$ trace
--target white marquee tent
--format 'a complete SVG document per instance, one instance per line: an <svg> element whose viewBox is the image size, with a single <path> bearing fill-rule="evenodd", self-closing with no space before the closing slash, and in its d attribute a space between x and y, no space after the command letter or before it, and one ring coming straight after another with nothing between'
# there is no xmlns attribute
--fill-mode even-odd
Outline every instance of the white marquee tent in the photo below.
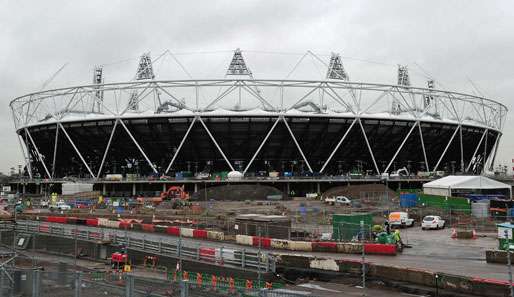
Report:
<svg viewBox="0 0 514 297"><path fill-rule="evenodd" d="M456 191L460 192L464 191L468 191L475 193L491 192L495 190L506 193L512 198L512 186L483 176L448 176L423 184L423 190L425 194L444 196L452 196L452 191Z"/></svg>

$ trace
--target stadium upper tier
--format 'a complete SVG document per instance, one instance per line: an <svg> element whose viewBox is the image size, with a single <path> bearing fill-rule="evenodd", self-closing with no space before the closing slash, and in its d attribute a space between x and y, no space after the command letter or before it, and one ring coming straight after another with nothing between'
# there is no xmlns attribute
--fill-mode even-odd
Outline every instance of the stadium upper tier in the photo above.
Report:
<svg viewBox="0 0 514 297"><path fill-rule="evenodd" d="M292 172L296 175L363 173L380 175L405 167L410 173L438 171L480 171L486 166L492 166L507 111L505 105L483 97L435 89L430 83L428 89L410 86L406 67L398 69L398 85L358 82L351 82L338 59L332 56L325 80L255 79L236 50L226 76L220 79L155 80L148 57L141 58L136 80L117 83L103 83L101 68L95 75L94 84L41 91L16 98L10 103L15 125L26 161L27 173L50 177L83 176L99 178L108 173L170 174L179 171L208 172L237 170L249 175L260 174L264 171Z"/></svg>

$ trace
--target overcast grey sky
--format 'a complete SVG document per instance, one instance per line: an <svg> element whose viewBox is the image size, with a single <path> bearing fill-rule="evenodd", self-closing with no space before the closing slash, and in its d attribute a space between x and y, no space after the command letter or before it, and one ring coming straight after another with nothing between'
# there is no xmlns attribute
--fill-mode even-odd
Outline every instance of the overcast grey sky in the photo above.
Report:
<svg viewBox="0 0 514 297"><path fill-rule="evenodd" d="M473 93L468 76L486 96L502 102L512 110L514 105L511 97L514 91L514 4L510 1L270 1L17 1L0 0L0 141L2 148L0 159L0 171L7 172L9 168L23 162L8 106L10 100L27 92L39 90L44 82L64 63L69 63L77 69L84 69L84 83L89 83L91 65L138 56L143 52L167 49L178 52L188 51L246 49L291 52L303 52L308 49L324 52L336 51L346 56L378 61L393 65L400 63L409 65L412 70L416 62L447 88ZM509 113L497 160L509 165L514 156L514 122ZM59 81L66 83L66 76Z"/></svg>

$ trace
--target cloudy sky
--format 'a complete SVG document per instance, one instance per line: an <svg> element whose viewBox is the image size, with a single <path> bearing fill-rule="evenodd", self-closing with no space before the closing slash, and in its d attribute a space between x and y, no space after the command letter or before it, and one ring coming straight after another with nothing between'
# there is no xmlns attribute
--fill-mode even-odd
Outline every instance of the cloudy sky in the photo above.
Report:
<svg viewBox="0 0 514 297"><path fill-rule="evenodd" d="M289 52L299 53L309 50L325 53L336 51L347 57L379 62L383 65L407 64L414 71L428 73L447 88L471 93L478 92L503 103L513 110L514 78L514 5L510 1L261 1L30 1L0 0L0 105L0 141L2 148L0 171L8 172L9 168L23 162L8 106L10 100L25 93L40 90L44 82L58 69L67 62L66 72L51 83L53 88L77 81L90 82L92 65L137 58L143 52L159 53L167 49L178 52L231 50L238 47L258 51ZM514 157L514 121L509 114L497 159L508 166ZM374 81L373 73L369 73L369 79ZM349 58L344 64L352 64ZM393 70L391 82L395 79Z"/></svg>

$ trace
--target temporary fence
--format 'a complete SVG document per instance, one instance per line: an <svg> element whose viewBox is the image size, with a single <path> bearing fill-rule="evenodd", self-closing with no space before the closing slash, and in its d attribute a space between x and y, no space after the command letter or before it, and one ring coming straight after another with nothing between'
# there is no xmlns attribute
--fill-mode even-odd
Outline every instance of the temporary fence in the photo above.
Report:
<svg viewBox="0 0 514 297"><path fill-rule="evenodd" d="M111 273L103 271L69 272L57 272L26 269L7 269L0 276L0 296L63 297L82 297L110 296L115 297L168 297L173 296L194 297L243 296L296 297L303 296L284 289L273 284L263 281L260 287L255 280L223 278L214 275L195 273L181 273L178 278L174 275L166 279L161 279L138 276L133 274Z"/></svg>

